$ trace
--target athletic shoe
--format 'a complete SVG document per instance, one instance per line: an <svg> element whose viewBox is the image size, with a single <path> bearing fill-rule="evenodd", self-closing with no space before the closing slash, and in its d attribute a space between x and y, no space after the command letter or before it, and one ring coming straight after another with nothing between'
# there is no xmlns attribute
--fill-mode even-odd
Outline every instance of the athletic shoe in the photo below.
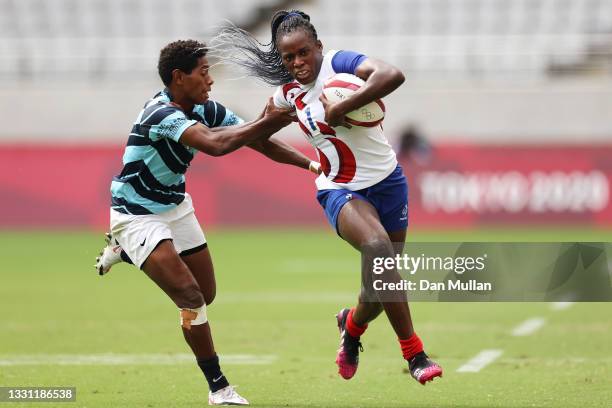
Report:
<svg viewBox="0 0 612 408"><path fill-rule="evenodd" d="M208 403L210 405L249 405L249 402L235 391L235 386L230 385L215 392L209 392Z"/></svg>
<svg viewBox="0 0 612 408"><path fill-rule="evenodd" d="M346 321L349 313L349 309L342 309L336 316L338 328L340 332L340 347L337 354L336 363L339 369L338 372L343 378L347 380L352 378L355 374L357 370L359 361L359 352L364 350L358 338L351 336L346 330Z"/></svg>
<svg viewBox="0 0 612 408"><path fill-rule="evenodd" d="M110 233L106 233L105 236L106 245L100 253L100 256L97 257L95 267L99 274L99 275L103 275L109 272L112 266L122 261L120 254L121 254L122 249L118 242L114 239Z"/></svg>
<svg viewBox="0 0 612 408"><path fill-rule="evenodd" d="M443 371L441 367L430 359L424 352L420 352L413 357L409 362L409 370L412 377L423 385L425 385L427 381L432 381L436 377L442 377Z"/></svg>

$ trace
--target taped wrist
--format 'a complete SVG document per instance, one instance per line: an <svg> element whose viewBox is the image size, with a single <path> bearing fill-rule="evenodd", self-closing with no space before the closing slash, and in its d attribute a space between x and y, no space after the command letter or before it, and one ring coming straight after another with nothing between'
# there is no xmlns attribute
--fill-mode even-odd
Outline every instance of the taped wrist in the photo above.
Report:
<svg viewBox="0 0 612 408"><path fill-rule="evenodd" d="M320 163L313 161L311 161L309 165L309 171L310 171L316 174L320 174Z"/></svg>

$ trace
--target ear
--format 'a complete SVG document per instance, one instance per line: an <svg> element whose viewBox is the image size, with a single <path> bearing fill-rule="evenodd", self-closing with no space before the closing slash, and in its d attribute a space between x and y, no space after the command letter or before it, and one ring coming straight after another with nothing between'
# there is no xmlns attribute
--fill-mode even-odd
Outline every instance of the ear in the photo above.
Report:
<svg viewBox="0 0 612 408"><path fill-rule="evenodd" d="M321 41L319 40L317 40L316 43L316 47L320 50L322 51L323 47L323 45Z"/></svg>
<svg viewBox="0 0 612 408"><path fill-rule="evenodd" d="M174 69L172 72L172 82L175 84L180 84L183 82L184 74L180 69Z"/></svg>

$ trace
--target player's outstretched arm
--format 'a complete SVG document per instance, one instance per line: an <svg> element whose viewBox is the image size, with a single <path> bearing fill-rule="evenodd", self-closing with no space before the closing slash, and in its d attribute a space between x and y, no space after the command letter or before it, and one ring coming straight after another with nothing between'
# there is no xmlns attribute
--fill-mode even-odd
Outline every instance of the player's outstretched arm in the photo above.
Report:
<svg viewBox="0 0 612 408"><path fill-rule="evenodd" d="M242 125L226 127L213 131L200 123L191 126L183 132L180 138L180 142L212 156L221 156L230 153L235 150L267 135L271 135L289 124L293 121L290 110L275 107L270 98L262 116L256 120Z"/></svg>
<svg viewBox="0 0 612 408"><path fill-rule="evenodd" d="M306 156L288 144L276 139L261 139L249 144L248 147L249 147L263 154L270 159L280 163L292 165L308 170L320 175L321 171L319 163L312 161Z"/></svg>
<svg viewBox="0 0 612 408"><path fill-rule="evenodd" d="M397 68L385 62L376 59L368 58L359 65L354 74L367 82L349 98L337 103L332 103L327 100L323 94L320 98L324 106L326 122L331 126L338 126L343 124L345 115L350 112L375 100L382 98L386 96L398 88L405 80L403 73Z"/></svg>

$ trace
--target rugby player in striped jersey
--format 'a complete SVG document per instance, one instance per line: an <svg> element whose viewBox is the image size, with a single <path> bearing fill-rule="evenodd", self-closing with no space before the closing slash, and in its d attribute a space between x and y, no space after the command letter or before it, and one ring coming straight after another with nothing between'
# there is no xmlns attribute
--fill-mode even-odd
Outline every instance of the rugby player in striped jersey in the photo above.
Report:
<svg viewBox="0 0 612 408"><path fill-rule="evenodd" d="M191 198L185 190L185 174L197 150L212 156L221 156L247 145L280 162L295 165L318 173L318 165L296 150L283 143L269 139L271 135L293 121L292 110L276 108L270 101L261 116L254 121L246 123L224 106L208 99L212 84L205 44L192 40L172 42L160 51L158 71L165 88L146 103L134 123L123 156L123 171L111 181L110 234L108 244L95 265L101 275L106 273L113 264L123 259L137 266L163 290L178 307L183 335L192 350L209 386L209 405L248 405L248 401L237 393L221 371L219 360L215 350L205 308L214 300L216 289L213 265L205 236L195 216Z"/></svg>

